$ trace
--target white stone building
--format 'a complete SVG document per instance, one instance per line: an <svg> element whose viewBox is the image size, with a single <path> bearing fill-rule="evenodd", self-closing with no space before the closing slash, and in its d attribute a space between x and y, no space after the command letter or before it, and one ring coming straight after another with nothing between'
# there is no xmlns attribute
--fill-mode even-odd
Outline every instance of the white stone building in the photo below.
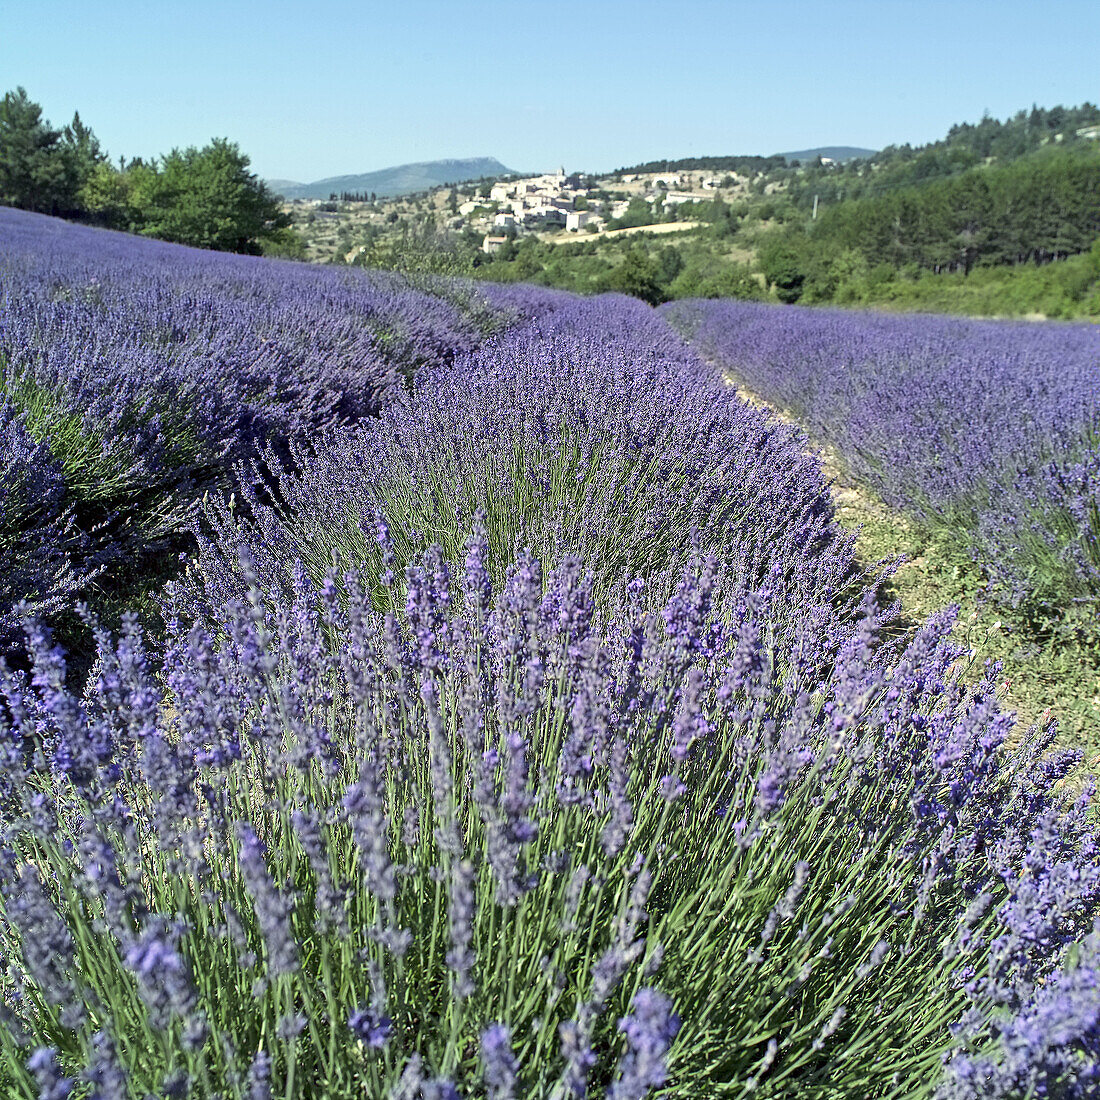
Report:
<svg viewBox="0 0 1100 1100"><path fill-rule="evenodd" d="M586 227L591 223L596 223L600 220L597 214L590 210L584 210L580 211L574 211L567 213L565 226L567 231L576 232Z"/></svg>

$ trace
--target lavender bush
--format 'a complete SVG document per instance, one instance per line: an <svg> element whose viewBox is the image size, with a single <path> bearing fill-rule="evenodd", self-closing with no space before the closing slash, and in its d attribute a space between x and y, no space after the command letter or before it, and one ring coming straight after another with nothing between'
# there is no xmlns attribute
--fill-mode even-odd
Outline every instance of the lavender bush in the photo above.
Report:
<svg viewBox="0 0 1100 1100"><path fill-rule="evenodd" d="M3 737L39 743L35 763L10 753L4 793L2 903L4 1089L15 1097L111 1086L115 1095L638 1096L1025 1096L1041 1085L1066 1096L1090 1096L1096 1074L1097 994L1090 982L1100 890L1095 824L1084 799L1067 812L1054 791L1072 759L1045 755L1041 736L1008 753L990 677L969 689L960 682L946 616L929 623L904 650L873 652L877 622L871 610L831 655L832 674L817 681L804 651L831 643L811 634L780 645L762 613L766 592L745 599L733 619L714 615L712 566L696 562L662 612L645 611L639 593L611 613L597 606L579 563L568 558L544 577L536 560L522 555L494 588L484 529L475 527L456 583L437 548L408 570L405 607L380 616L354 570L315 588L299 569L293 600L269 602L244 554L248 600L221 607L213 626L174 620L164 682L151 675L136 625L114 643L101 634L98 677L83 700L64 689L61 659L40 630L31 632L36 661L31 680L5 675Z"/></svg>
<svg viewBox="0 0 1100 1100"><path fill-rule="evenodd" d="M1088 325L1040 325L773 307L744 302L677 302L663 308L664 315L706 355L767 400L793 412L815 438L833 444L854 475L875 490L888 504L904 509L971 553L988 573L995 596L1022 611L1041 629L1091 630L1100 593L1100 561L1097 557L1097 415L1100 410L1100 330Z"/></svg>
<svg viewBox="0 0 1100 1100"><path fill-rule="evenodd" d="M80 557L81 541L66 510L63 476L44 445L35 442L26 430L24 421L9 401L0 396L0 653L21 633L21 612L15 612L17 603L38 614L49 614L66 605L93 576L87 569L82 572L73 560Z"/></svg>
<svg viewBox="0 0 1100 1100"><path fill-rule="evenodd" d="M576 554L593 573L597 600L624 579L675 575L696 552L721 560L729 587L744 591L768 584L775 617L836 619L861 590L850 542L836 528L826 480L799 432L744 404L643 304L623 296L555 303L555 310L445 367L422 368L408 393L385 407L377 420L293 450L288 464L272 456L261 476L240 475L245 494L232 515L215 505L207 514L211 530L200 541L203 569L232 578L240 541L258 546L257 567L272 584L280 574L287 586L295 559L302 558L318 581L334 559L403 577L405 567L438 541L452 566L461 562L472 516L483 512L498 582L519 548L528 548L543 561Z"/></svg>

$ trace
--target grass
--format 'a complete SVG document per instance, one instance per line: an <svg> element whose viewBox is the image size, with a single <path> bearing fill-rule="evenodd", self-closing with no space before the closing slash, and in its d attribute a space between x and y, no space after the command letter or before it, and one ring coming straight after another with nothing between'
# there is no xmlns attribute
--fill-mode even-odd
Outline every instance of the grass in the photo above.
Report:
<svg viewBox="0 0 1100 1100"><path fill-rule="evenodd" d="M979 661L1001 662L1006 670L1000 684L1002 700L1026 727L1052 717L1057 721L1061 742L1082 749L1092 770L1100 771L1100 663L1093 649L1057 638L1038 638L984 596L985 579L980 570L955 543L927 529L885 505L866 488L852 484L832 466L838 520L842 526L857 533L857 555L866 562L903 559L883 588L883 598L899 600L905 621L917 623L948 604L957 604L961 610L955 630Z"/></svg>

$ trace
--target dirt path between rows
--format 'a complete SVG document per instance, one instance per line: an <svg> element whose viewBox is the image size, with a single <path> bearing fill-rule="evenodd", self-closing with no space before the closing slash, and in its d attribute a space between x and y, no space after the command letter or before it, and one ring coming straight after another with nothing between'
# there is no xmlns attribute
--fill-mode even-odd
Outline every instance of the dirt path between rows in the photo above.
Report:
<svg viewBox="0 0 1100 1100"><path fill-rule="evenodd" d="M637 234L645 232L657 235L682 232L697 228L704 223L697 221L682 221L684 222L663 223L595 232L561 233L547 233L538 235L542 242L552 244L568 244L580 241L599 241L616 237Z"/></svg>
<svg viewBox="0 0 1100 1100"><path fill-rule="evenodd" d="M875 561L891 560L906 555L898 570L919 570L923 559L907 557L905 548L917 537L913 524L883 502L868 489L851 478L839 453L829 442L812 439L802 422L789 411L767 401L746 386L743 380L728 369L712 361L706 361L720 374L723 381L735 389L739 397L751 406L766 410L782 422L797 427L805 434L810 446L809 453L818 459L829 482L838 521L848 530L854 530L868 523L897 530L897 553L880 555Z"/></svg>

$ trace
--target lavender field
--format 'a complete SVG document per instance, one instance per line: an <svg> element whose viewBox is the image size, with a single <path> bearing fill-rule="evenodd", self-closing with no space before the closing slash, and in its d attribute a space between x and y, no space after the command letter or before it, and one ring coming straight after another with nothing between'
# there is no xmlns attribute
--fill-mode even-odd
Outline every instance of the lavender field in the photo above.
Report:
<svg viewBox="0 0 1100 1100"><path fill-rule="evenodd" d="M1055 728L1022 729L997 701L998 667L975 671L946 610L911 628L877 600L880 578L836 520L828 481L803 432L739 398L723 367L828 439L891 504L960 528L1007 603L1049 616L1058 598L1085 622L1095 588L1095 330L900 322L730 304L677 306L665 317L635 299L456 283L206 253L0 210L0 1095L24 1098L535 1097L1090 1098L1100 1089L1100 837L1091 788L1070 781L1080 754L1055 747Z"/></svg>

